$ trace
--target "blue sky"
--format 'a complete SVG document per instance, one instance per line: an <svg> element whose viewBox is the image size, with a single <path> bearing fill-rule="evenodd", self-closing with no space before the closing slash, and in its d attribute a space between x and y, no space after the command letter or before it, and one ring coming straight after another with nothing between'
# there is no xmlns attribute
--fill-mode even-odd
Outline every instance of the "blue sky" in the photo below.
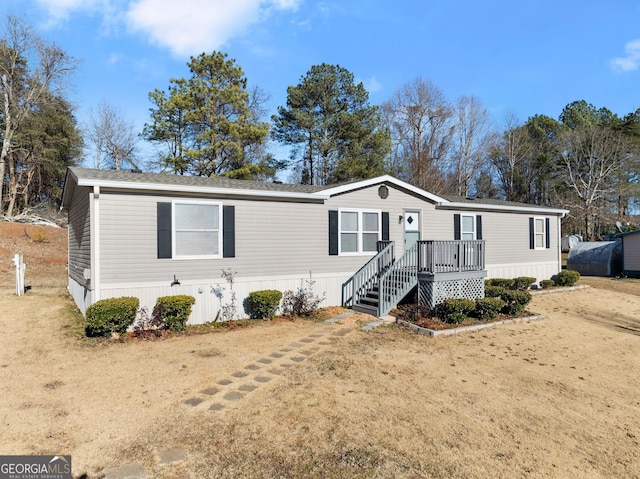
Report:
<svg viewBox="0 0 640 479"><path fill-rule="evenodd" d="M77 106L77 118L82 124L102 101L114 107L139 130L149 118L149 91L167 88L170 78L188 77L188 57L215 50L226 52L244 69L250 85L257 85L270 95L269 114L275 113L277 106L286 104L286 86L297 84L313 64L330 63L347 68L369 91L371 104L381 104L399 88L419 76L436 84L452 102L462 95L474 95L481 100L498 126L511 114L522 121L537 113L557 118L565 104L582 99L599 107L605 107L622 116L640 108L640 0L530 0L525 2L500 0L342 0L321 2L308 0L1 0L0 13L20 16L46 40L54 42L82 62L69 87L69 96Z"/></svg>

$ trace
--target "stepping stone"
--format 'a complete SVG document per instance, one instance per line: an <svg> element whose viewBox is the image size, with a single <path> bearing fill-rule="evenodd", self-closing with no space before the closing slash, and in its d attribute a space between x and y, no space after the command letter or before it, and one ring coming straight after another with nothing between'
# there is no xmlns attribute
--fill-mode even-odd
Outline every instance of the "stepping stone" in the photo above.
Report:
<svg viewBox="0 0 640 479"><path fill-rule="evenodd" d="M352 330L348 329L344 329L337 331L331 334L334 336L344 336L350 332Z"/></svg>
<svg viewBox="0 0 640 479"><path fill-rule="evenodd" d="M146 475L139 463L131 463L119 467L107 469L103 471L104 479L146 479Z"/></svg>
<svg viewBox="0 0 640 479"><path fill-rule="evenodd" d="M298 348L303 346L302 344L298 343L291 343L289 346L293 348Z"/></svg>
<svg viewBox="0 0 640 479"><path fill-rule="evenodd" d="M300 354L302 354L306 356L309 356L313 354L313 351L307 350L303 350L305 351L300 351Z"/></svg>
<svg viewBox="0 0 640 479"><path fill-rule="evenodd" d="M333 318L331 318L325 321L325 323L334 323L346 318L354 314L353 312L346 312L342 314Z"/></svg>
<svg viewBox="0 0 640 479"><path fill-rule="evenodd" d="M245 369L251 370L255 370L253 371L260 369L260 366L254 364L250 364L246 366L245 365Z"/></svg>
<svg viewBox="0 0 640 479"><path fill-rule="evenodd" d="M284 353L290 352L293 350L289 348L283 348L279 350Z"/></svg>
<svg viewBox="0 0 640 479"><path fill-rule="evenodd" d="M238 378L242 378L248 376L248 373L241 371L236 372L232 373L232 376Z"/></svg>
<svg viewBox="0 0 640 479"><path fill-rule="evenodd" d="M237 388L241 391L246 392L250 392L256 389L257 389L258 386L249 384L245 384Z"/></svg>
<svg viewBox="0 0 640 479"><path fill-rule="evenodd" d="M317 344L321 345L328 345L332 344L332 342L327 340L328 341L322 341Z"/></svg>
<svg viewBox="0 0 640 479"><path fill-rule="evenodd" d="M232 383L232 381L228 379L223 379L219 381L218 380L217 384L222 385L228 385Z"/></svg>
<svg viewBox="0 0 640 479"><path fill-rule="evenodd" d="M292 357L291 360L296 362L300 362L304 360L306 358L302 357L299 357L299 356L297 357Z"/></svg>
<svg viewBox="0 0 640 479"><path fill-rule="evenodd" d="M317 338L322 337L322 334L314 333L316 334L310 334L309 337L312 338Z"/></svg>
<svg viewBox="0 0 640 479"><path fill-rule="evenodd" d="M190 398L184 401L185 404L192 406L196 406L204 401L202 400L204 399L193 397L195 398Z"/></svg>
<svg viewBox="0 0 640 479"><path fill-rule="evenodd" d="M242 399L245 395L237 391L231 391L229 392L223 396L223 399L230 401L236 401Z"/></svg>
<svg viewBox="0 0 640 479"><path fill-rule="evenodd" d="M269 364L273 362L273 360L268 358L262 358L257 361L258 362L264 364Z"/></svg>
<svg viewBox="0 0 640 479"><path fill-rule="evenodd" d="M213 387L209 387L201 391L200 393L206 395L214 395L219 391L218 388Z"/></svg>
<svg viewBox="0 0 640 479"><path fill-rule="evenodd" d="M307 337L309 338L304 338L299 341L306 343L310 343L314 341L316 339L312 338L311 338Z"/></svg>
<svg viewBox="0 0 640 479"><path fill-rule="evenodd" d="M271 378L263 376L257 376L255 379L255 381L262 383L270 382Z"/></svg>
<svg viewBox="0 0 640 479"><path fill-rule="evenodd" d="M286 363L285 364L281 364L281 367L285 368L289 368L293 366L292 364Z"/></svg>
<svg viewBox="0 0 640 479"><path fill-rule="evenodd" d="M217 404L212 404L209 408L210 411L219 411L223 409L224 409L224 405L216 403Z"/></svg>
<svg viewBox="0 0 640 479"><path fill-rule="evenodd" d="M268 356L275 358L280 358L284 356L284 355L280 353L279 353L276 352L272 353Z"/></svg>
<svg viewBox="0 0 640 479"><path fill-rule="evenodd" d="M377 320L379 321L374 321L362 327L361 330L365 331L369 331L383 324L383 321L381 320Z"/></svg>
<svg viewBox="0 0 640 479"><path fill-rule="evenodd" d="M175 448L173 449L164 450L158 452L159 460L159 464L167 464L187 460L187 455L186 451L182 449Z"/></svg>
<svg viewBox="0 0 640 479"><path fill-rule="evenodd" d="M284 370L278 369L269 369L268 372L275 375L281 375L283 371Z"/></svg>

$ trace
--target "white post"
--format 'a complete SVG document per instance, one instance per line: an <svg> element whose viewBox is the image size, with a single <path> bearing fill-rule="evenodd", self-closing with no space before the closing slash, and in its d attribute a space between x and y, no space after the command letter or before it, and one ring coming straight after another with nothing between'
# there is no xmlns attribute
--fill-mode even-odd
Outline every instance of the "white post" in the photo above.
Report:
<svg viewBox="0 0 640 479"><path fill-rule="evenodd" d="M24 293L25 289L24 282L25 270L26 266L23 260L23 254L15 254L13 261L16 268L16 293L19 297Z"/></svg>

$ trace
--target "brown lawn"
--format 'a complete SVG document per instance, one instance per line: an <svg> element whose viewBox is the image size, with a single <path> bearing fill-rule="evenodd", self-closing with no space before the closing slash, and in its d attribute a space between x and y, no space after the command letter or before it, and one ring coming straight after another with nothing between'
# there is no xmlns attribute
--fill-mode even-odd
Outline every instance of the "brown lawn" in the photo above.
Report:
<svg viewBox="0 0 640 479"><path fill-rule="evenodd" d="M134 462L140 464L149 478L287 477L480 478L640 478L640 281L583 277L587 289L536 296L528 309L547 315L540 321L504 325L476 333L433 339L390 325L364 333L358 328L367 318L355 315L333 326L318 322L277 320L251 327L143 342L92 342L81 338L77 312L65 291L65 231L39 227L48 241L33 241L32 227L0 224L0 454L71 454L75 476L100 477L104 469ZM26 255L28 294L15 297L11 259L18 248ZM161 452L174 447L186 451L186 459L163 465Z"/></svg>

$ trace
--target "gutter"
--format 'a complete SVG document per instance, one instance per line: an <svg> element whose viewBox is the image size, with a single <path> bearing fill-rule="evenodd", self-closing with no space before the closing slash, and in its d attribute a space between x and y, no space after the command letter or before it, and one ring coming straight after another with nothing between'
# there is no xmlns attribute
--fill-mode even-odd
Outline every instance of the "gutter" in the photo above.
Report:
<svg viewBox="0 0 640 479"><path fill-rule="evenodd" d="M448 202L444 203L436 203L436 209L476 210L503 211L521 213L533 213L551 215L549 214L560 215L563 219L569 212L568 210L551 208L529 206L502 205L498 205L482 203L452 202Z"/></svg>

